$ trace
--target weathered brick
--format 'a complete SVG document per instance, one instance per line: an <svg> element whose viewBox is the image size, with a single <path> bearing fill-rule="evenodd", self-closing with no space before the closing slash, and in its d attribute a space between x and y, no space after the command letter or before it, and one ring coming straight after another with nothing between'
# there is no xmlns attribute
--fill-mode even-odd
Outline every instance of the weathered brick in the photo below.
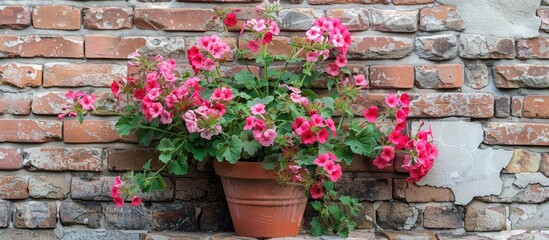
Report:
<svg viewBox="0 0 549 240"><path fill-rule="evenodd" d="M58 121L36 120L26 119L0 119L0 142L46 142L60 140L62 132L62 123Z"/></svg>
<svg viewBox="0 0 549 240"><path fill-rule="evenodd" d="M415 69L415 76L416 80L414 85L419 88L432 88L436 89L453 88L461 88L463 81L463 70L461 64L440 64L436 65L432 65L418 66Z"/></svg>
<svg viewBox="0 0 549 240"><path fill-rule="evenodd" d="M26 202L17 202L13 204L14 206L13 224L15 228L55 228L56 225L57 207L55 202L48 202L28 201Z"/></svg>
<svg viewBox="0 0 549 240"><path fill-rule="evenodd" d="M418 27L417 22L418 14L418 10L392 10L372 9L371 17L372 19L372 23L371 27L373 30L387 32L413 32L417 31Z"/></svg>
<svg viewBox="0 0 549 240"><path fill-rule="evenodd" d="M327 9L327 17L336 17L340 19L342 23L347 27L349 31L361 31L368 30L369 26L369 18L368 9L362 8L354 8L350 9Z"/></svg>
<svg viewBox="0 0 549 240"><path fill-rule="evenodd" d="M486 36L474 34L461 34L459 40L459 56L463 58L474 59L500 59L504 58L511 59L516 56L514 38L499 38L490 36Z"/></svg>
<svg viewBox="0 0 549 240"><path fill-rule="evenodd" d="M306 8L289 8L287 9L282 9L279 13L279 26L281 30L292 31L304 31L310 29L314 20L324 16L324 12L320 9Z"/></svg>
<svg viewBox="0 0 549 240"><path fill-rule="evenodd" d="M549 59L549 50L547 46L549 46L549 37L538 37L540 38L525 39L521 39L517 41L518 56L519 59L529 59L533 58L538 59Z"/></svg>
<svg viewBox="0 0 549 240"><path fill-rule="evenodd" d="M394 190L393 194L394 198L401 199L405 199L406 202L451 202L455 201L453 193L450 189L446 188L438 188L430 186L419 186L414 183L407 182L403 179L393 179L394 186Z"/></svg>
<svg viewBox="0 0 549 240"><path fill-rule="evenodd" d="M498 204L487 204L478 202L474 202L466 206L465 217L465 222L464 227L466 231L497 231L506 229L506 221L507 211L504 205Z"/></svg>
<svg viewBox="0 0 549 240"><path fill-rule="evenodd" d="M136 27L140 29L174 31L206 31L215 29L220 27L215 22L213 18L213 13L211 9L173 8L136 8L135 10L134 23Z"/></svg>
<svg viewBox="0 0 549 240"><path fill-rule="evenodd" d="M99 228L101 227L100 223L102 218L103 212L102 206L100 203L86 202L61 202L60 211L59 209L61 223L65 225L72 225L76 224L81 225L85 225L91 228Z"/></svg>
<svg viewBox="0 0 549 240"><path fill-rule="evenodd" d="M547 177L549 177L549 152L544 152L546 153L542 153L541 158L540 169L539 169L541 173L545 175Z"/></svg>
<svg viewBox="0 0 549 240"><path fill-rule="evenodd" d="M484 138L484 143L491 145L530 145L549 146L549 138L547 137L549 133L549 124L537 123L514 123L492 122L487 124L483 131L485 131Z"/></svg>
<svg viewBox="0 0 549 240"><path fill-rule="evenodd" d="M524 117L531 118L549 118L549 96L535 96L529 95L531 96L526 96L524 97L523 108L522 116Z"/></svg>
<svg viewBox="0 0 549 240"><path fill-rule="evenodd" d="M369 158L365 156L358 155L353 158L351 165L347 165L344 163L342 163L342 171L347 172L393 172L393 165L391 164L383 169L379 169L378 167L373 164L373 159Z"/></svg>
<svg viewBox="0 0 549 240"><path fill-rule="evenodd" d="M82 58L84 55L84 44L83 37L79 36L22 36L4 35L0 37L0 42L4 42L0 46L0 57L52 57L75 58Z"/></svg>
<svg viewBox="0 0 549 240"><path fill-rule="evenodd" d="M522 117L523 105L524 96L513 96L511 100L511 115L515 117Z"/></svg>
<svg viewBox="0 0 549 240"><path fill-rule="evenodd" d="M153 149L116 149L108 148L108 157L107 164L108 170L113 171L137 171L142 170L143 165L147 163L148 160L151 160L151 169L156 170L160 169L164 164L158 160L159 152Z"/></svg>
<svg viewBox="0 0 549 240"><path fill-rule="evenodd" d="M501 118L505 118L510 116L511 105L510 100L512 99L508 96L499 96L495 98L495 117Z"/></svg>
<svg viewBox="0 0 549 240"><path fill-rule="evenodd" d="M499 88L518 88L522 87L535 88L549 88L549 66L545 65L538 65L521 64L517 65L498 65L493 67L493 70L495 78L495 85Z"/></svg>
<svg viewBox="0 0 549 240"><path fill-rule="evenodd" d="M157 203L152 205L152 230L157 231L169 230L174 231L196 231L198 228L198 223L196 217L195 207L193 203Z"/></svg>
<svg viewBox="0 0 549 240"><path fill-rule="evenodd" d="M543 9L539 9L537 10L537 14L540 18L542 23L540 27L540 29L545 31L548 32L549 32L549 9L547 8Z"/></svg>
<svg viewBox="0 0 549 240"><path fill-rule="evenodd" d="M108 204L105 209L105 222L107 229L116 229L139 230L147 230L150 226L152 222L151 211L143 206L135 207L130 206L127 204L120 208L113 204Z"/></svg>
<svg viewBox="0 0 549 240"><path fill-rule="evenodd" d="M4 230L0 230L0 238L3 239L8 239L29 240L39 239L42 240L56 240L57 238L53 230L33 230L13 229L8 229Z"/></svg>
<svg viewBox="0 0 549 240"><path fill-rule="evenodd" d="M339 180L336 184L336 189L340 194L349 196L357 198L362 201L365 200L369 201L390 200L392 197L392 180L389 178L352 178L344 177Z"/></svg>
<svg viewBox="0 0 549 240"><path fill-rule="evenodd" d="M275 36L272 41L268 46L267 50L271 56L280 55L290 56L293 47L290 44L290 38L281 36ZM242 41L238 41L238 44L239 48L243 49L247 43L248 42ZM249 53L243 56L249 59L253 58L253 54ZM304 54L301 55L304 56Z"/></svg>
<svg viewBox="0 0 549 240"><path fill-rule="evenodd" d="M494 114L494 98L491 94L481 93L432 93L428 94L421 94L414 97L411 103L409 117L438 117L461 116L477 118L491 118Z"/></svg>
<svg viewBox="0 0 549 240"><path fill-rule="evenodd" d="M225 197L221 183L218 178L212 177L207 178L201 177L195 177L193 178L178 178L176 181L175 195L176 199L185 201L198 200L217 201L226 199Z"/></svg>
<svg viewBox="0 0 549 240"><path fill-rule="evenodd" d="M46 63L44 66L44 76L43 83L44 87L57 87L61 86L66 87L84 86L107 87L111 85L112 81L127 75L127 66L115 64L102 64L80 63Z"/></svg>
<svg viewBox="0 0 549 240"><path fill-rule="evenodd" d="M116 132L115 125L115 121L101 120L86 120L81 124L76 120L72 120L68 121L64 121L63 128L64 137L63 140L66 143L101 143L122 141L123 142L135 142L135 137L125 135L121 135Z"/></svg>
<svg viewBox="0 0 549 240"><path fill-rule="evenodd" d="M534 204L510 204L510 212L511 228L514 229L534 230L543 229L549 229L549 215L545 214L549 211L549 203L546 202L538 205ZM526 237L522 239L527 239Z"/></svg>
<svg viewBox="0 0 549 240"><path fill-rule="evenodd" d="M9 63L7 64L0 65L0 84L6 84L18 87L19 88L23 88L27 86L34 87L40 86L42 82L42 65L28 64Z"/></svg>
<svg viewBox="0 0 549 240"><path fill-rule="evenodd" d="M465 67L465 85L466 85L471 88L476 89L481 89L487 86L489 82L488 78L489 74L489 70L487 65L481 62L476 62L474 63L466 64Z"/></svg>
<svg viewBox="0 0 549 240"><path fill-rule="evenodd" d="M98 178L93 178L73 177L71 183L71 198L74 199L99 201L112 201L111 192L111 188L114 183L115 177L107 177L103 176ZM142 201L169 201L173 199L174 185L169 178L164 178L165 188L163 191L153 191L146 193L136 192L136 195L141 197ZM132 200L133 196L128 196L125 200Z"/></svg>
<svg viewBox="0 0 549 240"><path fill-rule="evenodd" d="M3 147L1 148L0 149L0 170L14 170L22 168L22 153L21 149L17 148L13 148Z"/></svg>
<svg viewBox="0 0 549 240"><path fill-rule="evenodd" d="M333 4L389 4L391 0L308 0L308 3L312 5L316 5Z"/></svg>
<svg viewBox="0 0 549 240"><path fill-rule="evenodd" d="M262 0L176 0L179 2L201 2L220 3L253 3L262 2ZM302 3L300 2L296 2L295 0L291 0L290 4L291 3ZM142 1L154 1L160 1L160 0L139 0ZM172 0L162 0L161 1L165 1L168 2ZM280 2L284 2L284 0L283 1ZM304 0L300 0L302 1Z"/></svg>
<svg viewBox="0 0 549 240"><path fill-rule="evenodd" d="M380 36L376 37L366 36L362 37L356 36L352 38L352 42L348 54L348 59L396 59L405 57L411 54L413 49L412 42L410 38L400 37L392 37Z"/></svg>
<svg viewBox="0 0 549 240"><path fill-rule="evenodd" d="M5 201L0 201L0 227L4 228L9 226L10 225L11 211L11 202Z"/></svg>
<svg viewBox="0 0 549 240"><path fill-rule="evenodd" d="M409 230L415 227L420 223L418 222L419 216L419 211L415 208L406 203L396 202L382 202L377 209L376 216L377 220L376 222L378 226L384 229L390 229Z"/></svg>
<svg viewBox="0 0 549 240"><path fill-rule="evenodd" d="M435 206L428 206L424 209L423 216L423 226L426 228L451 229L462 228L464 224L463 216L464 214L462 208L451 205L437 205Z"/></svg>
<svg viewBox="0 0 549 240"><path fill-rule="evenodd" d="M413 88L414 80L414 70L412 66L406 65L375 65L370 67L369 82L370 88Z"/></svg>
<svg viewBox="0 0 549 240"><path fill-rule="evenodd" d="M0 115L4 114L21 115L30 115L30 108L31 100L29 94L11 93L0 93Z"/></svg>
<svg viewBox="0 0 549 240"><path fill-rule="evenodd" d="M527 186L523 186L519 187L514 184L516 178L514 174L502 174L501 177L503 184L501 193L497 195L486 196L481 198L476 199L486 202L517 203L542 203L549 199L549 187L545 187L539 184L528 184Z"/></svg>
<svg viewBox="0 0 549 240"><path fill-rule="evenodd" d="M433 3L436 1L434 0L393 0L393 4L396 5L413 5L426 4Z"/></svg>
<svg viewBox="0 0 549 240"><path fill-rule="evenodd" d="M35 198L62 199L67 198L70 191L70 176L33 176L28 179L28 188L30 197Z"/></svg>
<svg viewBox="0 0 549 240"><path fill-rule="evenodd" d="M419 25L419 29L423 31L439 31L448 30L463 31L466 27L466 22L462 17L457 10L455 6L444 5L440 5L429 8L425 8L420 11Z"/></svg>
<svg viewBox="0 0 549 240"><path fill-rule="evenodd" d="M24 164L30 166L31 170L63 171L102 171L102 159L103 151L99 148L73 148L51 147L39 147L37 148L28 148L24 149Z"/></svg>
<svg viewBox="0 0 549 240"><path fill-rule="evenodd" d="M76 30L80 29L81 23L81 9L70 6L56 5L42 6L34 6L32 16L33 23L33 27L39 29L49 29L72 30Z"/></svg>
<svg viewBox="0 0 549 240"><path fill-rule="evenodd" d="M125 59L128 59L128 56L136 50L139 49L140 54L144 56L161 54L165 57L180 59L184 56L184 37L173 37L169 38L163 37L122 37L102 35L87 35L85 38L86 43L85 47L86 57L91 58Z"/></svg>
<svg viewBox="0 0 549 240"><path fill-rule="evenodd" d="M30 25L31 17L31 12L29 7L25 6L0 6L0 28L21 29L28 27Z"/></svg>
<svg viewBox="0 0 549 240"><path fill-rule="evenodd" d="M24 177L18 176L4 176L0 178L0 195L2 199L24 199L28 197L28 179Z"/></svg>
<svg viewBox="0 0 549 240"><path fill-rule="evenodd" d="M62 113L62 108L69 104L73 100L69 101L65 96L66 92L44 92L33 95L32 110L33 114L44 115L54 115Z"/></svg>
<svg viewBox="0 0 549 240"><path fill-rule="evenodd" d="M201 231L212 231L214 232L229 231L229 232L234 230L228 207L226 201L220 202L202 202L199 207L201 212L199 219L199 226Z"/></svg>
<svg viewBox="0 0 549 240"><path fill-rule="evenodd" d="M83 7L83 12L84 28L90 29L107 30L130 29L133 25L133 9L128 7Z"/></svg>
<svg viewBox="0 0 549 240"><path fill-rule="evenodd" d="M415 45L417 54L422 58L432 60L446 60L455 58L458 54L457 40L457 36L453 35L436 35L434 36L424 36L415 38Z"/></svg>

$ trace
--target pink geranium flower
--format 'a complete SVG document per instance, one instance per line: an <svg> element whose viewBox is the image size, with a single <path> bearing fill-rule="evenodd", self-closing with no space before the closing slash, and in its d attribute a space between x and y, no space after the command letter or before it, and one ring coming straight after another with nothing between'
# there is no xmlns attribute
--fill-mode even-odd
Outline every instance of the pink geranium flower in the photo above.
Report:
<svg viewBox="0 0 549 240"><path fill-rule="evenodd" d="M321 183L315 183L309 190L311 198L315 199L319 199L323 197L324 193L323 192L323 187L319 184Z"/></svg>
<svg viewBox="0 0 549 240"><path fill-rule="evenodd" d="M141 205L141 200L138 196L134 196L132 201L130 205L133 206L135 206L136 207Z"/></svg>
<svg viewBox="0 0 549 240"><path fill-rule="evenodd" d="M94 111L95 109L94 105L95 103L96 96L92 95L84 95L79 101L83 109L90 111Z"/></svg>
<svg viewBox="0 0 549 240"><path fill-rule="evenodd" d="M370 107L364 111L364 117L367 121L371 123L375 123L377 120L378 115L378 111L379 111L377 106L372 106Z"/></svg>
<svg viewBox="0 0 549 240"><path fill-rule="evenodd" d="M337 76L339 74L340 70L340 69L337 64L333 63L331 63L327 65L326 69L326 73L327 73L332 76Z"/></svg>
<svg viewBox="0 0 549 240"><path fill-rule="evenodd" d="M251 40L246 44L246 48L247 48L253 53L257 53L259 51L260 47L259 41L257 40Z"/></svg>
<svg viewBox="0 0 549 240"><path fill-rule="evenodd" d="M120 198L120 195L117 195L113 197L113 201L119 209L120 208L124 205L124 200L121 196Z"/></svg>
<svg viewBox="0 0 549 240"><path fill-rule="evenodd" d="M396 108L399 103L399 101L397 97L393 94L390 94L386 96L385 101L387 105L391 108Z"/></svg>
<svg viewBox="0 0 549 240"><path fill-rule="evenodd" d="M252 114L255 115L261 115L265 113L266 112L265 109L265 105L261 103L258 103L256 104L250 108Z"/></svg>
<svg viewBox="0 0 549 240"><path fill-rule="evenodd" d="M329 138L329 135L328 131L324 128L320 130L317 134L317 139L319 143L323 144L327 142Z"/></svg>

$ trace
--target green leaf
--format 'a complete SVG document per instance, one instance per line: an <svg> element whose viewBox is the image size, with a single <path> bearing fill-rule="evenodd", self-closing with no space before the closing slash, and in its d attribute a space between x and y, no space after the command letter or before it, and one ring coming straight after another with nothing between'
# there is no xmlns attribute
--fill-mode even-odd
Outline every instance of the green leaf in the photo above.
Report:
<svg viewBox="0 0 549 240"><path fill-rule="evenodd" d="M321 202L319 201L314 201L310 203L314 210L319 211L321 210L322 206Z"/></svg>
<svg viewBox="0 0 549 240"><path fill-rule="evenodd" d="M333 190L334 188L334 183L330 181L325 181L324 184L324 186L328 192Z"/></svg>
<svg viewBox="0 0 549 240"><path fill-rule="evenodd" d="M184 149L188 152L192 153L192 157L197 160L200 161L202 161L208 154L208 149L210 148L203 146L204 147L198 146L194 145L196 144L191 143L188 141L187 140L184 144Z"/></svg>
<svg viewBox="0 0 549 240"><path fill-rule="evenodd" d="M165 188L165 183L163 179L160 175L154 175L156 176L151 179L151 186L152 190L164 190Z"/></svg>
<svg viewBox="0 0 549 240"><path fill-rule="evenodd" d="M317 99L318 97L318 95L316 93L309 89L303 89L301 90L303 95L309 97L311 99Z"/></svg>
<svg viewBox="0 0 549 240"><path fill-rule="evenodd" d="M150 146L150 145L152 141L152 129L140 128L135 133L139 143L140 144L144 146Z"/></svg>
<svg viewBox="0 0 549 240"><path fill-rule="evenodd" d="M249 131L243 131L240 135L240 139L243 145L243 151L252 156L262 147L260 143L251 137Z"/></svg>
<svg viewBox="0 0 549 240"><path fill-rule="evenodd" d="M125 116L119 118L115 125L115 128L118 133L122 135L129 135L134 128L136 128L131 123L129 118Z"/></svg>
<svg viewBox="0 0 549 240"><path fill-rule="evenodd" d="M162 152L159 156L159 160L164 163L167 163L171 161L172 159L172 152Z"/></svg>
<svg viewBox="0 0 549 240"><path fill-rule="evenodd" d="M376 139L371 136L365 135L359 136L355 136L355 132L351 132L351 133L344 142L347 146L349 146L352 152L358 154L374 157L373 155L374 151L374 147L376 146Z"/></svg>
<svg viewBox="0 0 549 240"><path fill-rule="evenodd" d="M277 166L279 162L278 159L278 155L276 154L270 154L272 155L265 156L262 162L263 168L267 169L268 170L274 170Z"/></svg>
<svg viewBox="0 0 549 240"><path fill-rule="evenodd" d="M79 123L82 124L84 119L83 112L78 112L78 115Z"/></svg>
<svg viewBox="0 0 549 240"><path fill-rule="evenodd" d="M160 142L156 148L158 150L162 152L169 151L173 151L175 150L175 146L173 142L168 138L163 138Z"/></svg>
<svg viewBox="0 0 549 240"><path fill-rule="evenodd" d="M183 154L180 154L178 158L171 162L170 163L168 166L168 168L169 172L179 176L184 175L188 173L188 167L187 156Z"/></svg>
<svg viewBox="0 0 549 240"><path fill-rule="evenodd" d="M311 227L311 235L315 236L319 236L324 235L325 231L326 232L325 228L322 223L319 217L313 217L313 218L310 223Z"/></svg>
<svg viewBox="0 0 549 240"><path fill-rule="evenodd" d="M226 160L231 163L236 163L240 158L243 147L243 145L240 141L239 137L235 135L233 135L229 140L225 142L221 142L217 144L216 156L218 160Z"/></svg>
<svg viewBox="0 0 549 240"><path fill-rule="evenodd" d="M349 205L351 204L351 197L347 196L342 196L339 198L342 204Z"/></svg>
<svg viewBox="0 0 549 240"><path fill-rule="evenodd" d="M143 170L146 171L150 171L151 169L151 159L149 159L146 164L143 165Z"/></svg>

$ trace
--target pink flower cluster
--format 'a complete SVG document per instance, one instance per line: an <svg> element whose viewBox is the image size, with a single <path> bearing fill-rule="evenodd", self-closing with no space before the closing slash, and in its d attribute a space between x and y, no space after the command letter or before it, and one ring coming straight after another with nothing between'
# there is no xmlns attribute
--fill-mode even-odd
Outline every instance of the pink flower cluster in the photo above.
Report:
<svg viewBox="0 0 549 240"><path fill-rule="evenodd" d="M185 122L187 129L190 133L199 133L202 138L210 140L212 136L217 135L221 132L221 125L219 125L217 120L225 114L226 110L226 103L230 102L233 98L233 92L229 87L215 88L211 97L210 96L210 101L202 100L202 105L195 109L186 111L182 117Z"/></svg>
<svg viewBox="0 0 549 240"><path fill-rule="evenodd" d="M410 182L416 182L420 180L425 177L428 172L433 166L434 161L438 155L438 150L436 146L431 142L432 136L432 132L430 128L428 131L422 130L418 131L416 137L408 142L406 148L410 150L411 154L405 156L403 168L409 171L410 176L406 180Z"/></svg>
<svg viewBox="0 0 549 240"><path fill-rule="evenodd" d="M215 34L208 36L204 36L198 41L199 49L196 45L188 49L187 53L189 62L195 73L195 75L199 73L201 69L207 71L214 71L218 64L217 60L221 59L226 53L230 51L230 47L224 42Z"/></svg>
<svg viewBox="0 0 549 240"><path fill-rule="evenodd" d="M245 22L240 33L241 35L246 29L254 32L255 36L250 40L246 43L246 47L253 53L257 53L260 49L261 45L265 45L271 42L274 36L279 36L280 30L275 20L268 20L261 18L257 19L251 19Z"/></svg>
<svg viewBox="0 0 549 240"><path fill-rule="evenodd" d="M333 153L329 152L328 152L324 154L319 154L317 158L313 161L317 166L321 167L325 170L329 177L330 181L335 182L341 178L342 174L341 165L336 162L338 162L338 158Z"/></svg>
<svg viewBox="0 0 549 240"><path fill-rule="evenodd" d="M292 128L294 133L301 138L301 142L304 144L313 144L316 142L323 144L327 142L329 138L329 134L328 129L332 134L332 136L336 137L336 128L334 123L331 118L326 119L316 112L313 110L309 120L303 117L297 117L292 124Z"/></svg>
<svg viewBox="0 0 549 240"><path fill-rule="evenodd" d="M124 204L124 200L121 196L120 187L122 186L122 182L120 176L117 176L114 181L114 184L111 189L111 196L113 200L117 207L121 208ZM133 197L132 201L130 205L136 207L141 205L141 199L137 196L133 196Z"/></svg>
<svg viewBox="0 0 549 240"><path fill-rule="evenodd" d="M65 96L68 100L72 100L74 104L67 104L67 106L62 107L61 111L64 111L58 115L58 119L62 119L66 116L72 118L78 116L78 112L83 110L88 111L94 111L95 109L94 103L95 105L96 95L89 95L81 91L76 92L68 91Z"/></svg>
<svg viewBox="0 0 549 240"><path fill-rule="evenodd" d="M347 59L346 55L351 43L351 36L346 26L337 18L327 18L323 17L318 19L313 22L313 26L306 32L306 39L313 43L317 43L326 42L338 49L338 54L335 61L327 65L326 70L327 73L332 76L336 76L340 73L340 69L347 65ZM325 61L328 57L329 53L328 49L327 50L319 51L308 52L306 55L306 62L316 62L321 55Z"/></svg>
<svg viewBox="0 0 549 240"><path fill-rule="evenodd" d="M251 107L250 110L253 115L246 118L246 123L243 130L252 130L252 134L255 140L257 140L262 146L266 147L271 146L274 142L277 136L276 128L272 127L268 128L264 120L263 119L266 112L264 104L258 103Z"/></svg>

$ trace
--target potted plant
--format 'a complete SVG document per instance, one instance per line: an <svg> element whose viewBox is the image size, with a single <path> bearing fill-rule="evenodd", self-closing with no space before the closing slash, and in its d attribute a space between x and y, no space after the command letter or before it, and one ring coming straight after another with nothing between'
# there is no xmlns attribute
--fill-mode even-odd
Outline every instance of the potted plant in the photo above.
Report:
<svg viewBox="0 0 549 240"><path fill-rule="evenodd" d="M430 130L420 130L412 137L405 131L410 99L407 94L388 93L384 106L369 106L361 117L355 118L350 104L369 86L363 74L352 75L348 68L346 55L351 43L350 33L338 18L318 18L303 37L291 37L292 52L288 55L270 55L269 50L273 37L280 33L275 17L280 9L278 3L268 3L257 7L263 17L246 21L242 26L240 41L246 47L230 46L217 35L204 36L186 52L191 71L179 71L177 61L159 56L140 56L138 52L131 55L131 65L138 70L135 76L114 81L111 87L114 96L128 101L126 109L121 115L115 127L120 134L134 134L141 145L155 145L160 154L159 159L164 165L160 170L152 171L150 160L140 173L128 173L122 178L118 177L112 189L113 200L122 207L125 198L133 197L132 205L140 205L139 197L133 195L138 191L145 192L164 189L161 170L178 175L187 174L189 159L200 161L208 157L214 158L216 173L221 177L237 235L259 237L293 236L298 233L307 198L318 213L311 221L311 234L336 233L344 238L356 225L352 218L361 209L358 200L345 196L338 196L334 186L342 175L342 163L350 165L354 155L359 154L372 158L375 165L381 169L390 165L398 152L405 154L404 167L410 171L409 181L418 181L429 171L437 154ZM59 117L79 117L81 122L88 111L95 111L93 95L69 92L66 96L73 101ZM220 68L232 48L245 65L246 69L226 77ZM235 11L216 9L215 14L223 23L226 35L230 36L228 28L238 24ZM325 81L329 92L321 94L314 92L311 85L320 80ZM299 72L287 71L295 66L299 67Z"/></svg>

